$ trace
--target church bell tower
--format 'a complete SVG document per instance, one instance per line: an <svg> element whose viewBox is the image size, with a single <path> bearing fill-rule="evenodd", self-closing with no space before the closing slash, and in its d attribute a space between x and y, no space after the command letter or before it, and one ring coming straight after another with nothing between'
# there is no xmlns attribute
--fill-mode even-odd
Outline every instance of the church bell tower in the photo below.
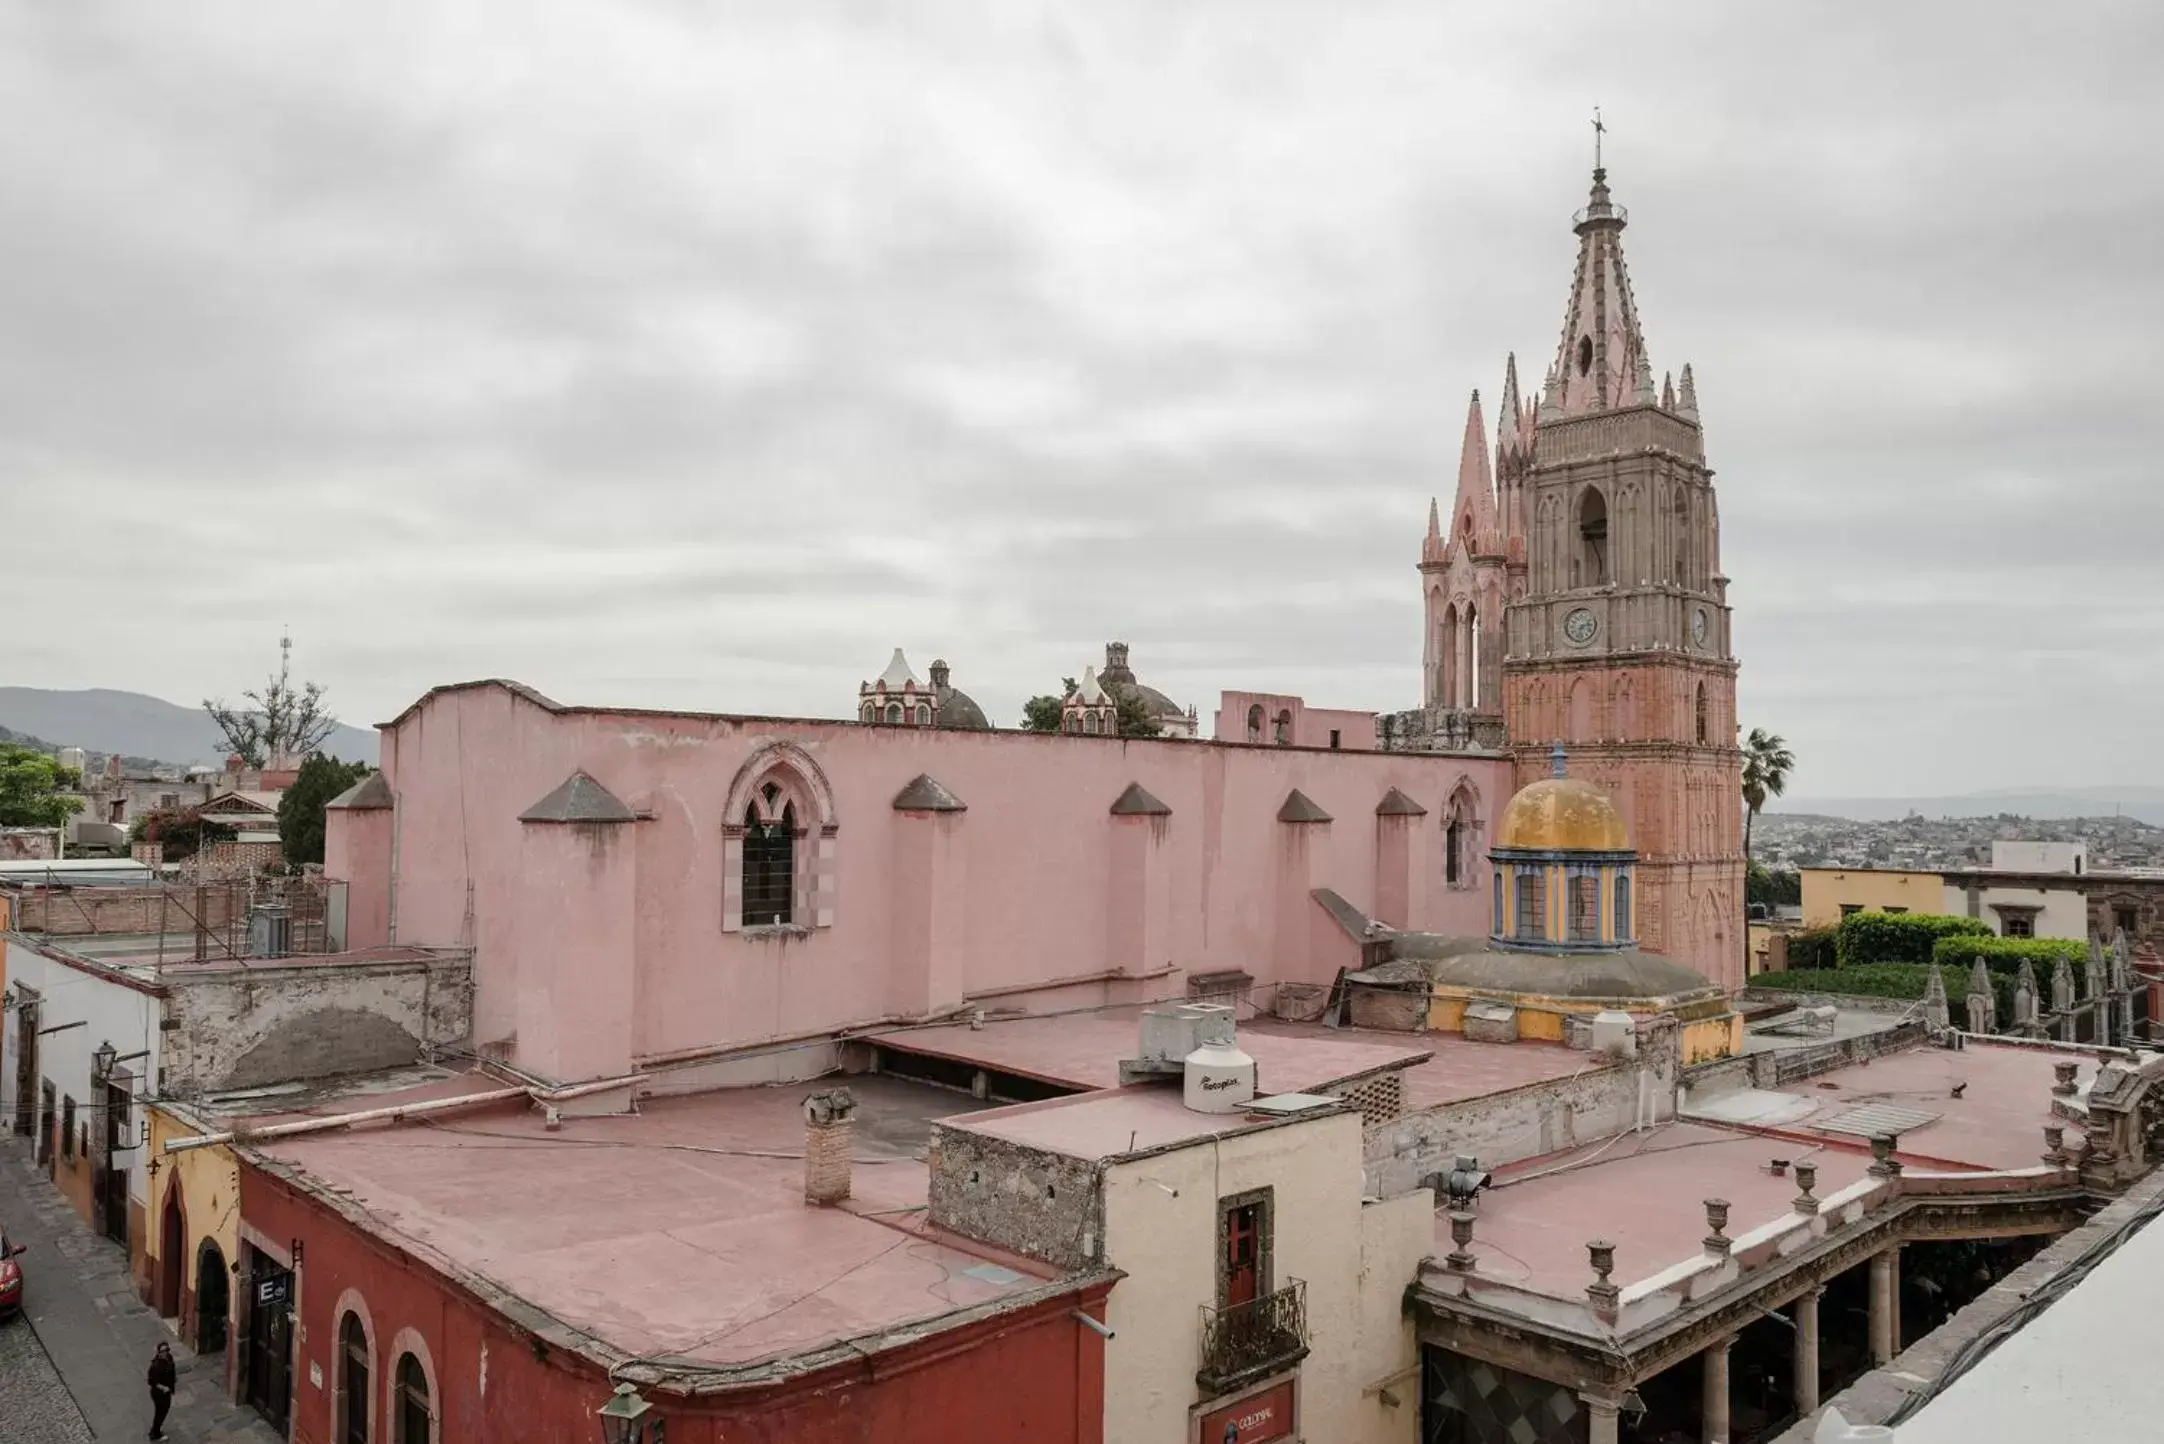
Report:
<svg viewBox="0 0 2164 1444"><path fill-rule="evenodd" d="M1547 775L1549 751L1559 742L1567 748L1574 773L1598 784L1622 807L1638 852L1638 928L1641 944L1732 988L1742 984L1744 941L1740 779L1727 581L1720 568L1717 505L1690 366L1656 386L1620 245L1628 214L1612 201L1604 168L1595 167L1589 204L1574 218L1579 252L1561 337L1538 407L1523 489L1527 583L1506 609L1502 668L1504 720L1521 788Z"/></svg>

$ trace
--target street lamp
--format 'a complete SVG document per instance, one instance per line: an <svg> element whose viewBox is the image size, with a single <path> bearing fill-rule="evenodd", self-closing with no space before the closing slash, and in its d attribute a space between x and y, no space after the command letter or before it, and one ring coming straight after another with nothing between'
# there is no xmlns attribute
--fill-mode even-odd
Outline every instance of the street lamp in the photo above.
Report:
<svg viewBox="0 0 2164 1444"><path fill-rule="evenodd" d="M102 1080L110 1076L118 1057L117 1050L110 1041L106 1039L95 1049L92 1056L92 1070L93 1078Z"/></svg>
<svg viewBox="0 0 2164 1444"><path fill-rule="evenodd" d="M601 1425L604 1444L645 1444L647 1419L652 1407L640 1394L633 1384L626 1382L618 1384L611 1398L597 1412Z"/></svg>

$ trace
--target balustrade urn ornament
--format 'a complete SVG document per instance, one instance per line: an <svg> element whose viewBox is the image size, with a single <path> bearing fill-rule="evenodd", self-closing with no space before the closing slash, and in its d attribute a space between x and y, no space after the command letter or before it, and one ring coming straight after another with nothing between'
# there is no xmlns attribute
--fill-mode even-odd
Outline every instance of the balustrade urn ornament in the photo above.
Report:
<svg viewBox="0 0 2164 1444"><path fill-rule="evenodd" d="M2056 1061L2053 1066L2055 1081L2053 1091L2056 1096L2072 1096L2077 1092L2076 1079L2079 1065L2074 1061Z"/></svg>
<svg viewBox="0 0 2164 1444"><path fill-rule="evenodd" d="M1820 1203L1813 1195L1816 1179L1816 1166L1811 1164L1799 1163L1793 1168L1800 1191L1792 1205L1794 1212L1804 1215L1814 1215L1819 1211Z"/></svg>
<svg viewBox="0 0 2164 1444"><path fill-rule="evenodd" d="M1875 1177L1892 1179L1899 1176L1902 1166L1894 1154L1897 1139L1892 1135L1882 1134L1873 1137L1869 1142L1874 1162L1867 1168L1867 1173Z"/></svg>
<svg viewBox="0 0 2164 1444"><path fill-rule="evenodd" d="M1473 1214L1460 1210L1449 1214L1452 1241L1455 1247L1445 1260L1447 1267L1453 1272L1469 1272L1474 1270L1478 1260L1470 1251L1469 1246L1473 1238L1475 1219Z"/></svg>
<svg viewBox="0 0 2164 1444"><path fill-rule="evenodd" d="M1731 1206L1727 1199L1704 1199L1704 1206L1710 1233L1702 1242L1708 1254L1725 1257L1730 1253L1732 1242L1724 1233Z"/></svg>
<svg viewBox="0 0 2164 1444"><path fill-rule="evenodd" d="M2042 1160L2053 1167L2063 1167L2069 1160L2069 1156L2064 1146L2064 1127L2055 1123L2043 1126L2043 1132L2047 1146L2047 1151Z"/></svg>
<svg viewBox="0 0 2164 1444"><path fill-rule="evenodd" d="M1595 1282L1588 1286L1586 1291L1595 1315L1605 1322L1614 1323L1618 1316L1621 1289L1609 1279L1614 1267L1615 1244L1611 1241L1597 1240L1587 1244L1590 1261L1597 1276Z"/></svg>

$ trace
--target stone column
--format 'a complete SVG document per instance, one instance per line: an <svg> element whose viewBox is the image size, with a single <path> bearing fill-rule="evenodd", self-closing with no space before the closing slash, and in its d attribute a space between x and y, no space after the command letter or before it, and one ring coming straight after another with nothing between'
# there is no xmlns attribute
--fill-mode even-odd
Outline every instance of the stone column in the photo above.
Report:
<svg viewBox="0 0 2164 1444"><path fill-rule="evenodd" d="M1592 1395L1580 1395L1588 1414L1588 1444L1619 1444L1619 1403L1615 1400Z"/></svg>
<svg viewBox="0 0 2164 1444"><path fill-rule="evenodd" d="M1730 1380L1729 1355L1734 1340L1732 1336L1708 1345L1703 1352L1703 1427L1702 1438L1706 1444L1727 1444L1730 1428Z"/></svg>
<svg viewBox="0 0 2164 1444"><path fill-rule="evenodd" d="M1876 1367L1890 1363L1896 1351L1895 1316L1897 1285L1895 1249L1887 1248L1869 1260L1869 1337L1872 1360Z"/></svg>
<svg viewBox="0 0 2164 1444"><path fill-rule="evenodd" d="M1820 1365L1819 1304L1824 1289L1813 1288L1798 1298L1795 1307L1795 1346L1793 1366L1795 1404L1799 1417L1808 1415L1819 1406Z"/></svg>

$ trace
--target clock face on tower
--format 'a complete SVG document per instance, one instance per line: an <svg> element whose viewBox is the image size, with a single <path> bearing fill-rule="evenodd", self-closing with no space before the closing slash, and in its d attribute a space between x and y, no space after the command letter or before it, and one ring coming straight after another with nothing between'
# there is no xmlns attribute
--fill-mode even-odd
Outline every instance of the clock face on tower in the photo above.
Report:
<svg viewBox="0 0 2164 1444"><path fill-rule="evenodd" d="M1598 620L1590 609L1580 607L1572 610L1564 618L1562 628L1566 639L1573 645L1584 646L1594 638L1598 629Z"/></svg>
<svg viewBox="0 0 2164 1444"><path fill-rule="evenodd" d="M1706 645L1710 627L1709 615L1705 608L1701 607L1695 610L1690 623L1691 636L1694 644L1702 648Z"/></svg>

